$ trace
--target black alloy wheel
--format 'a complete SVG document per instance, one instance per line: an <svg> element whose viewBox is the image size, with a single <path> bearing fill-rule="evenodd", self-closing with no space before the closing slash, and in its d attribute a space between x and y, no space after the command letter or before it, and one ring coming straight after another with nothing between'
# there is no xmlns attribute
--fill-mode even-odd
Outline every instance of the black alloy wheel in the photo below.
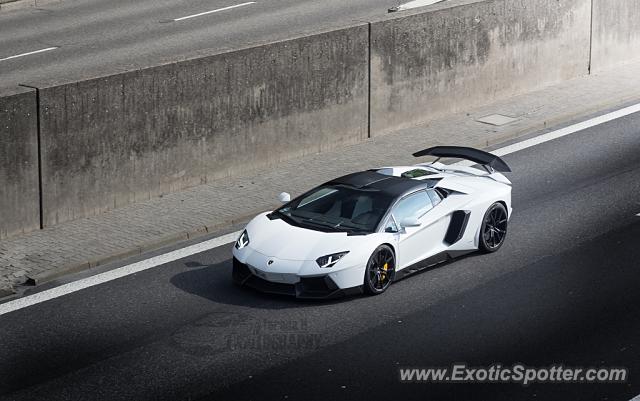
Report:
<svg viewBox="0 0 640 401"><path fill-rule="evenodd" d="M381 294L387 289L393 280L396 265L394 251L387 245L381 245L372 254L367 264L364 280L364 289L366 293L373 295Z"/></svg>
<svg viewBox="0 0 640 401"><path fill-rule="evenodd" d="M481 250L488 253L497 251L504 243L507 233L508 218L505 206L501 203L495 203L486 211L483 221L480 234L479 243Z"/></svg>

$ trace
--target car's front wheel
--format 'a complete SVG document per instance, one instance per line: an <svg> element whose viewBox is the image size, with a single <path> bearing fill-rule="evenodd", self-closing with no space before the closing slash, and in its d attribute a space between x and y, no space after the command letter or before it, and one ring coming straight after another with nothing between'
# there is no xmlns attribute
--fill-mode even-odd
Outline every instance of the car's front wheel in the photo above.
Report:
<svg viewBox="0 0 640 401"><path fill-rule="evenodd" d="M497 251L504 243L507 233L508 219L506 207L501 203L498 202L491 205L491 207L486 211L481 228L479 242L480 249L484 252L489 253Z"/></svg>
<svg viewBox="0 0 640 401"><path fill-rule="evenodd" d="M395 260L395 256L392 249L387 245L381 245L373 252L367 263L364 280L364 289L367 294L375 295L380 294L386 290L392 282L395 272L396 265Z"/></svg>

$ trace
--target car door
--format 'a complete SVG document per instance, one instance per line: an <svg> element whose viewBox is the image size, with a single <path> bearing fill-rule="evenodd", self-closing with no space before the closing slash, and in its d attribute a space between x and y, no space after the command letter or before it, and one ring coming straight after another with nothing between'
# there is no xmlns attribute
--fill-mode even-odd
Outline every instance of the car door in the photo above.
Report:
<svg viewBox="0 0 640 401"><path fill-rule="evenodd" d="M403 222L410 221L417 222L419 226L411 226L399 227L398 238L398 265L400 269L410 266L440 252L444 249L443 240L448 224L445 218L439 218L440 213L431 213L434 206L434 200L439 199L429 195L425 189L404 197L394 207L391 214L397 225L402 226Z"/></svg>

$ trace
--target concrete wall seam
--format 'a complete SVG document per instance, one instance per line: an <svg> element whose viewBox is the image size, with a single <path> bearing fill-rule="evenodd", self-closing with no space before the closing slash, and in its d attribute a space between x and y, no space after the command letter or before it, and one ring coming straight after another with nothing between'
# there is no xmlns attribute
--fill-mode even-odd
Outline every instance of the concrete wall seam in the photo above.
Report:
<svg viewBox="0 0 640 401"><path fill-rule="evenodd" d="M40 229L38 178L37 141L37 126L36 117L37 103L35 91L31 89L18 87L0 95L0 239Z"/></svg>

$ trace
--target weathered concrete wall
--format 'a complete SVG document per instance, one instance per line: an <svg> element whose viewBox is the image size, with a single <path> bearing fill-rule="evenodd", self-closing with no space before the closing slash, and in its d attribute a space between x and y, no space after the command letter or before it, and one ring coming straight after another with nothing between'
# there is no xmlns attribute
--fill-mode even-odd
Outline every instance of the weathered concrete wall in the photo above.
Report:
<svg viewBox="0 0 640 401"><path fill-rule="evenodd" d="M619 64L636 60L640 60L640 0L593 0L592 72L600 71Z"/></svg>
<svg viewBox="0 0 640 401"><path fill-rule="evenodd" d="M44 226L97 213L156 195L171 192L257 167L268 166L293 157L323 151L360 141L367 137L368 59L368 26L363 24L353 27L203 58L76 83L40 88Z"/></svg>
<svg viewBox="0 0 640 401"><path fill-rule="evenodd" d="M371 132L373 136L424 122L438 115L455 112L588 73L590 30L590 0L488 0L482 1L452 0L411 15L394 17L371 23Z"/></svg>
<svg viewBox="0 0 640 401"><path fill-rule="evenodd" d="M599 70L640 57L640 0L593 0L593 11L590 0L450 0L438 5L386 17L366 24L202 58L73 83L61 82L39 85L43 223L47 225L83 217L251 169L270 166L287 159L359 142L370 135L377 135L422 123L437 116L470 108L588 73L591 54L592 70ZM1 145L0 238L39 227L37 123L35 92L26 89L0 99Z"/></svg>
<svg viewBox="0 0 640 401"><path fill-rule="evenodd" d="M0 94L0 239L10 236L39 229L40 223L38 169L37 119L37 106L35 89L17 88Z"/></svg>

